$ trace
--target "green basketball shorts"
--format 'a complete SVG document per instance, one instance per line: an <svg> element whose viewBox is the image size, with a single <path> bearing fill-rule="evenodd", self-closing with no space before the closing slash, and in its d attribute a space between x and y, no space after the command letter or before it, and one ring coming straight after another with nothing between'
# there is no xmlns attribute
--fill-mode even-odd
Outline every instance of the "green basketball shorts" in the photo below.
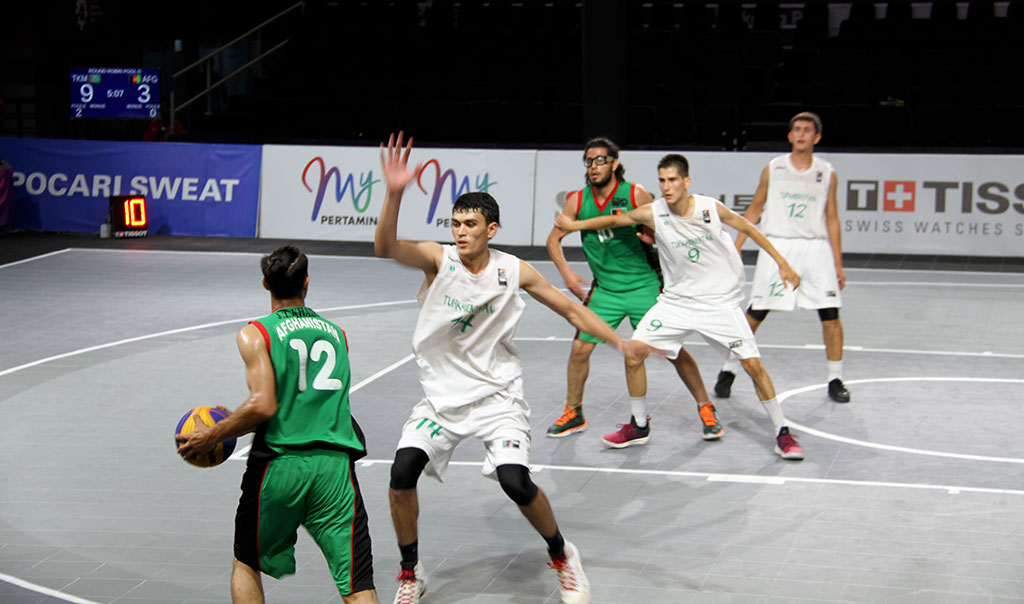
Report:
<svg viewBox="0 0 1024 604"><path fill-rule="evenodd" d="M269 460L250 458L241 485L242 492L236 514L234 552L238 560L271 577L280 578L295 572L294 548L299 526L305 526L323 553L341 596L373 588L371 547L367 517L354 471L354 465L345 452L315 448L307 451L292 451Z"/></svg>
<svg viewBox="0 0 1024 604"><path fill-rule="evenodd" d="M628 317L634 330L647 311L654 305L660 292L659 284L655 284L637 289L623 292L612 292L595 285L590 290L584 304L615 330L625 318ZM595 343L601 343L605 341L584 332L577 332L576 336L580 341Z"/></svg>

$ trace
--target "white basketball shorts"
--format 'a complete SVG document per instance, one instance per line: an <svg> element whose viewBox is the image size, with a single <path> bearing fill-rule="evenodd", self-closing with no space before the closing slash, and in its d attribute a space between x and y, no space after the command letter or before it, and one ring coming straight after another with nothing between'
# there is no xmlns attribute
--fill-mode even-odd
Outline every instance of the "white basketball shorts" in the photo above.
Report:
<svg viewBox="0 0 1024 604"><path fill-rule="evenodd" d="M416 404L402 430L402 435L397 448L414 447L426 452L429 459L424 472L441 482L456 446L466 438L475 437L483 441L486 451L482 474L495 479L496 466L506 464L516 464L529 467L530 433L530 410L523 397L522 379L517 377L506 389L469 404L439 411L425 398Z"/></svg>
<svg viewBox="0 0 1024 604"><path fill-rule="evenodd" d="M755 310L779 310L841 308L841 300L838 279L831 247L827 239L776 238L768 237L771 242L801 278L799 287L795 290L782 282L777 264L767 252L761 250L758 255L751 290L750 307Z"/></svg>
<svg viewBox="0 0 1024 604"><path fill-rule="evenodd" d="M726 354L732 352L740 359L759 358L759 352L752 332L741 308L733 304L720 307L688 305L663 294L655 305L646 313L634 332L632 339L640 341L665 352L669 359L675 359L686 338L695 331L714 347Z"/></svg>

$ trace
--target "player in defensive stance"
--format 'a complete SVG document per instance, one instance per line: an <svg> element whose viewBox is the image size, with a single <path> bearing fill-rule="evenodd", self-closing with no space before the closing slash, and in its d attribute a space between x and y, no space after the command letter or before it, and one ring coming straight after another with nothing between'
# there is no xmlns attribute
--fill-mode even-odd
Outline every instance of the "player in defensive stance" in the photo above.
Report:
<svg viewBox="0 0 1024 604"><path fill-rule="evenodd" d="M294 246L283 246L261 260L264 287L270 292L271 314L244 326L237 335L237 346L244 362L250 397L233 413L214 426L178 436L180 454L186 457L201 455L226 438L256 431L241 486L242 493L236 513L231 591L233 603L264 603L261 572L276 578L295 573L294 547L299 525L305 526L323 553L345 604L374 604L378 602L373 583L371 544L366 513L354 471L354 461L366 455L361 431L350 414L349 389L351 383L347 339L340 327L323 319L303 303L309 283L307 257Z"/></svg>
<svg viewBox="0 0 1024 604"><path fill-rule="evenodd" d="M556 225L567 231L603 229L639 224L645 225L654 231L666 287L657 302L645 315L634 332L633 340L665 352L669 359L674 359L689 334L696 332L712 345L725 352L732 351L741 359L741 365L752 379L759 398L773 425L776 453L785 459L803 459L803 450L788 429L771 380L761 362L753 334L745 320L740 305L744 275L740 255L722 225L728 225L751 238L777 261L782 280L797 288L801 280L766 238L749 222L713 198L689 193L690 180L688 162L682 155L670 154L662 158L658 165L660 187L663 197L624 214L574 221L561 214L556 217ZM642 363L648 348L630 346L627 353L627 363Z"/></svg>
<svg viewBox="0 0 1024 604"><path fill-rule="evenodd" d="M754 333L771 310L816 309L822 324L828 367L826 380L828 395L834 402L847 403L851 397L843 382L843 329L839 314L841 304L840 291L846 286L841 251L841 233L836 200L837 176L830 162L813 155L814 146L821 140L822 122L816 114L802 111L791 119L788 137L792 153L773 158L763 170L751 204L745 213L746 219L755 224L760 220L760 229L792 264L802 277L802 285L798 290L789 288L777 278L778 269L771 257L760 251L758 255L746 319ZM715 392L719 398L728 398L738 365L737 359L731 354L716 379ZM742 246L745 236L741 233L736 240L737 250Z"/></svg>
<svg viewBox="0 0 1024 604"><path fill-rule="evenodd" d="M477 192L463 194L453 205L451 222L455 245L397 239L398 210L405 188L415 179L419 169L407 169L412 140L403 148L403 134L389 138L386 155L382 144L381 157L387 192L375 235L375 253L423 271L425 278L417 297L422 306L413 336L413 346L424 396L405 423L392 466L389 495L393 521L402 558L395 604L415 604L426 589L426 577L418 558L418 502L416 486L422 472L441 480L455 447L467 437L482 439L486 450L483 474L497 479L501 487L546 542L552 566L558 573L562 603L584 604L590 601L590 590L577 547L563 539L545 493L532 481L528 467L531 438L528 406L523 397L521 362L512 339L525 305L519 294L520 288L568 320L575 328L594 334L622 350L626 344L595 314L558 291L531 265L510 254L489 248L489 240L496 235L500 222L498 205L491 195Z"/></svg>

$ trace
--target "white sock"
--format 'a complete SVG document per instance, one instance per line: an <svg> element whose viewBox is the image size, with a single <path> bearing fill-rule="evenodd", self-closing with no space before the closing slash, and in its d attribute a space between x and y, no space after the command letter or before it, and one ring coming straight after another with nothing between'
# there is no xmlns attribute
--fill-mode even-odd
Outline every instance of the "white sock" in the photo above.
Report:
<svg viewBox="0 0 1024 604"><path fill-rule="evenodd" d="M646 396L640 397L630 397L631 412L637 426L641 428L645 427L647 424L647 417L645 409Z"/></svg>
<svg viewBox="0 0 1024 604"><path fill-rule="evenodd" d="M842 379L843 371L842 373L843 365L843 360L838 361L828 361L827 364L828 374L827 381L830 382L834 379Z"/></svg>
<svg viewBox="0 0 1024 604"><path fill-rule="evenodd" d="M779 430L786 425L786 421L781 409L781 407L776 396L771 399L767 400L761 402L772 423L774 428L774 432L773 436L778 434Z"/></svg>
<svg viewBox="0 0 1024 604"><path fill-rule="evenodd" d="M730 353L727 358L720 371L725 371L730 372L734 374L738 374L740 369L741 365L740 359L734 354Z"/></svg>

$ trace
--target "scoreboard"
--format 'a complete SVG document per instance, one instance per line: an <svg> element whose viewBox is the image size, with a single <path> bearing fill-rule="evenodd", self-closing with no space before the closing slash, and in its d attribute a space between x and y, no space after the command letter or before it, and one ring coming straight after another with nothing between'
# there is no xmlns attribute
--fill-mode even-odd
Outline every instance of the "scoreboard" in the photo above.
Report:
<svg viewBox="0 0 1024 604"><path fill-rule="evenodd" d="M71 68L70 73L70 105L72 118L143 118L148 119L160 117L159 69L111 68Z"/></svg>

